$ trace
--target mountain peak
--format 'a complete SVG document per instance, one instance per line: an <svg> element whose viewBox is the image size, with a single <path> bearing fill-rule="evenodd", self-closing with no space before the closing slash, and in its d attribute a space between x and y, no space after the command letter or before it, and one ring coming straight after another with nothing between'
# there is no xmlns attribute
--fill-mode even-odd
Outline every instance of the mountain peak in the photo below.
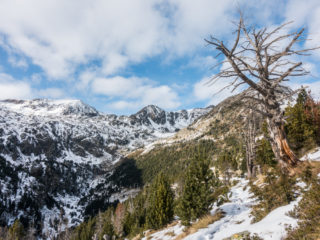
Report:
<svg viewBox="0 0 320 240"><path fill-rule="evenodd" d="M166 114L166 112L162 109L154 105L149 105L143 108L135 114L134 114L129 117L135 121L138 121L145 124L149 125L151 124L150 119L154 122L158 124L165 122Z"/></svg>
<svg viewBox="0 0 320 240"><path fill-rule="evenodd" d="M84 103L80 100L70 99L56 100L44 99L22 100L18 100L10 99L8 100L0 101L0 105L2 105L12 111L25 115L41 115L45 116L52 115L56 116L63 115L77 115L94 116L98 115L98 111L94 108Z"/></svg>
<svg viewBox="0 0 320 240"><path fill-rule="evenodd" d="M147 105L147 106L141 109L138 113L141 112L145 111L146 112L149 114L155 115L160 114L165 111L159 107L155 105Z"/></svg>

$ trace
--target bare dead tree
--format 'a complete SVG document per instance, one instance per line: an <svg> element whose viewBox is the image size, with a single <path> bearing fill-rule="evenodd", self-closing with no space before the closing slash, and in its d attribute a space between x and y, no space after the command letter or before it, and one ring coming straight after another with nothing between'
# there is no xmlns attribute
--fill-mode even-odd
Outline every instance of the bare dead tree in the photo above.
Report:
<svg viewBox="0 0 320 240"><path fill-rule="evenodd" d="M245 143L246 153L246 157L247 177L250 178L255 177L255 171L256 165L255 167L256 151L256 142L257 132L256 119L254 114L252 110L250 110L250 112L246 119L246 123L245 128L242 133Z"/></svg>
<svg viewBox="0 0 320 240"><path fill-rule="evenodd" d="M233 91L244 84L249 87L242 96L238 99L244 102L255 103L247 107L252 109L261 114L266 118L273 152L283 171L291 170L299 161L289 146L284 129L284 122L283 111L280 107L284 101L290 98L299 91L293 91L282 83L289 81L289 77L297 77L309 74L307 70L304 69L301 61L294 61L294 56L301 55L309 55L309 52L318 48L302 49L294 49L299 43L306 40L303 35L304 31L303 28L298 31L289 33L282 33L286 26L291 23L286 23L274 29L250 27L246 26L241 15L235 33L236 37L231 47L226 46L224 42L212 36L205 40L208 44L214 46L220 56L224 56L224 60L218 63L215 67L222 66L221 71L211 78L211 85L218 81L226 81L227 78L230 83L226 87L231 87Z"/></svg>

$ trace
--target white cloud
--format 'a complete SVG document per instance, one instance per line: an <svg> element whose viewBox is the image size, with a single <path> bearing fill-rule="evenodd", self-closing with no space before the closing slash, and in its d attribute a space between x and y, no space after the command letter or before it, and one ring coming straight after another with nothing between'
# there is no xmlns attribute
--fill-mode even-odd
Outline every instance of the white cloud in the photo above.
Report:
<svg viewBox="0 0 320 240"><path fill-rule="evenodd" d="M235 5L235 0L214 1L210 0L177 0L173 1L165 1L165 3L170 4L175 11L173 13L170 19L171 28L169 30L167 38L172 51L178 54L183 54L194 51L196 48L204 46L204 38L208 37L208 35L213 33L221 36L225 34L229 34L232 25L231 21L232 17L231 13L234 9Z"/></svg>
<svg viewBox="0 0 320 240"><path fill-rule="evenodd" d="M32 92L31 88L28 83L26 83L22 81L18 81L6 74L2 73L0 73L0 90L1 94L0 95L0 99L27 99L31 98L32 94Z"/></svg>
<svg viewBox="0 0 320 240"><path fill-rule="evenodd" d="M187 65L187 67L191 67L208 70L213 67L217 63L217 59L216 59L212 56L200 56L198 55L191 59L191 60Z"/></svg>
<svg viewBox="0 0 320 240"><path fill-rule="evenodd" d="M317 82L307 83L303 85L310 87L309 88L307 88L311 90L311 94L318 102L320 99L320 81L315 81Z"/></svg>
<svg viewBox="0 0 320 240"><path fill-rule="evenodd" d="M225 87L229 84L231 80L225 79L221 79L217 81L214 83L211 82L211 78L209 77L204 77L203 79L193 85L193 94L196 100L199 101L204 101L208 102L208 105L216 105L225 99L233 95L235 95L239 93L244 89L242 88L238 88L232 92L232 87L226 88Z"/></svg>
<svg viewBox="0 0 320 240"><path fill-rule="evenodd" d="M96 72L93 68L92 70L88 70L81 73L79 77L78 81L75 86L78 90L86 90L89 86L91 82L95 79L97 75L97 70Z"/></svg>
<svg viewBox="0 0 320 240"><path fill-rule="evenodd" d="M173 89L166 85L162 85L158 86L153 82L148 79L134 77L126 78L119 76L111 78L96 78L92 83L92 91L97 94L105 95L114 99L116 98L120 98L123 100L116 100L108 106L115 109L126 109L124 108L136 109L149 104L153 104L166 109L173 109L181 105L177 94Z"/></svg>
<svg viewBox="0 0 320 240"><path fill-rule="evenodd" d="M143 105L154 104L160 107L166 108L169 109L173 109L179 106L180 106L180 102L178 101L178 97L176 93L169 87L165 85L157 87L148 87L145 93L142 97L142 101Z"/></svg>
<svg viewBox="0 0 320 240"><path fill-rule="evenodd" d="M56 88L48 88L46 89L42 89L37 91L37 93L36 93L38 97L45 98L50 98L48 99L55 98L61 98L65 96L65 94L62 89Z"/></svg>
<svg viewBox="0 0 320 240"><path fill-rule="evenodd" d="M139 102L136 102L120 100L121 101L116 101L111 103L106 106L109 108L115 110L135 110L139 108L141 106Z"/></svg>
<svg viewBox="0 0 320 240"><path fill-rule="evenodd" d="M307 0L303 1L295 0L290 0L287 5L285 14L286 18L286 21L294 21L292 27L299 28L303 27L307 28L306 34L309 35L305 38L310 39L305 43L305 47L310 48L315 47L319 47L320 37L320 32L319 28L320 22L320 2L317 0ZM320 58L320 49L314 51L316 57Z"/></svg>
<svg viewBox="0 0 320 240"><path fill-rule="evenodd" d="M91 1L77 0L64 1L60 0L51 0L47 1L37 0L24 1L14 0L5 0L1 2L0 15L0 32L6 36L6 44L19 53L24 54L32 59L33 63L42 67L49 76L55 78L61 78L73 73L80 64L85 64L94 59L102 60L106 73L112 73L119 67L123 67L129 61L133 62L138 61L151 54L161 51L161 37L164 30L164 20L154 6L157 0L138 0L134 1L128 0L112 0L108 1L100 0Z"/></svg>
<svg viewBox="0 0 320 240"><path fill-rule="evenodd" d="M116 73L131 63L141 62L148 57L162 53L166 51L172 55L193 52L200 46L204 46L203 38L212 33L228 33L232 18L230 13L235 5L233 0L218 1L206 0L200 0L195 3L193 0L176 0L172 1L162 0L95 0L91 1L79 0L50 0L46 1L38 0L23 1L17 0L2 0L0 11L0 35L5 36L0 42L2 46L15 54L29 57L33 63L39 66L52 78L65 78L74 73L77 68L89 63L93 60L101 61L101 72L107 75Z"/></svg>
<svg viewBox="0 0 320 240"><path fill-rule="evenodd" d="M118 54L110 54L108 58L104 60L102 69L102 73L106 74L107 75L115 73L120 69L124 68L128 63L129 61L129 57Z"/></svg>
<svg viewBox="0 0 320 240"><path fill-rule="evenodd" d="M139 96L146 87L148 87L143 84L146 80L145 79L141 79L136 77L126 78L119 76L115 76L117 77L109 78L98 78L94 80L92 84L92 88L93 92L113 97L125 97L130 98Z"/></svg>
<svg viewBox="0 0 320 240"><path fill-rule="evenodd" d="M0 91L1 93L0 98L1 100L8 99L25 99L40 98L38 97L45 98L60 98L65 96L65 94L62 89L56 88L35 89L27 82L26 81L18 80L9 75L5 73L0 73Z"/></svg>
<svg viewBox="0 0 320 240"><path fill-rule="evenodd" d="M12 66L26 69L28 66L28 64L26 60L22 58L20 58L12 55L8 57L8 61Z"/></svg>

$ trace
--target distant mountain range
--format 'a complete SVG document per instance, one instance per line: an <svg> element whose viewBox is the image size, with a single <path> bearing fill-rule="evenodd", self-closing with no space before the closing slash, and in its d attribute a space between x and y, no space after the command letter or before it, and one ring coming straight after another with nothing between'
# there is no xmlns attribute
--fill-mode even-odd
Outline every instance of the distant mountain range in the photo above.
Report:
<svg viewBox="0 0 320 240"><path fill-rule="evenodd" d="M54 231L55 222L61 215L68 220L68 226L72 226L81 222L84 216L90 214L95 208L95 204L109 204L126 196L125 192L132 193L132 189L140 184L138 180L131 176L133 166L127 161L121 169L117 168L127 153L147 145L161 138L170 137L180 130L187 127L200 117L211 111L213 107L167 112L154 105L148 105L135 114L128 116L121 116L101 113L94 108L78 100L56 100L37 99L28 101L18 100L10 100L0 101L0 225L11 224L17 217L26 222L43 223L43 230Z"/></svg>

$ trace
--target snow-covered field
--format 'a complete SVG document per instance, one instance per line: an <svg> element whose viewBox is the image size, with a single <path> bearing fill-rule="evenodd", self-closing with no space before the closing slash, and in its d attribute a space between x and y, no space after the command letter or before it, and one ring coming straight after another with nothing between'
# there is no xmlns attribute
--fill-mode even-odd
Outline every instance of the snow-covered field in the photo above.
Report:
<svg viewBox="0 0 320 240"><path fill-rule="evenodd" d="M263 239L281 240L286 234L286 227L289 225L295 227L297 223L296 219L290 217L287 213L293 209L295 205L299 202L300 198L292 202L288 205L280 207L272 211L263 219L259 222L252 224L252 217L250 216L251 208L256 202L249 190L248 184L248 180L240 178L238 184L231 188L229 199L230 202L225 203L219 207L214 206L211 212L213 215L219 208L225 212L225 216L221 219L208 226L207 228L201 229L197 232L186 237L185 239L192 240L220 240L234 236L235 234L247 231L252 234L256 234ZM165 240L174 239L182 232L183 228L180 224L174 226L163 230L148 236L148 239L167 239Z"/></svg>
<svg viewBox="0 0 320 240"><path fill-rule="evenodd" d="M306 155L302 158L301 159L301 160L306 161L306 160L315 161L320 161L320 148L315 149L313 152L312 152Z"/></svg>

